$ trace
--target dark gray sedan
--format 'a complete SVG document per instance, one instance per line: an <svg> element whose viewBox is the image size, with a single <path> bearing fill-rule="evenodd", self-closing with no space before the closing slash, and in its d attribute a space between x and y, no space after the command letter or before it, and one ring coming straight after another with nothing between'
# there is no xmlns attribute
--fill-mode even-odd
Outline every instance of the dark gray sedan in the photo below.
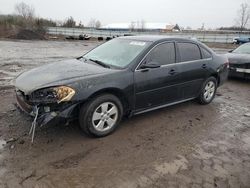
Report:
<svg viewBox="0 0 250 188"><path fill-rule="evenodd" d="M231 51L227 54L228 60L229 58L230 69L229 76L232 77L237 77L241 78L250 79L250 43L246 43Z"/></svg>
<svg viewBox="0 0 250 188"><path fill-rule="evenodd" d="M136 36L117 38L103 44L82 56L78 58L58 63L58 62L33 69L18 76L15 83L16 88L17 100L19 107L31 115L35 116L31 132L34 132L36 124L43 125L57 119L63 119L70 120L78 117L82 129L85 133L96 136L104 136L109 134L115 130L124 115L134 115L183 102L194 99L196 99L202 104L208 104L213 100L217 88L226 80L228 71L228 59L224 56L215 54L213 51L200 42L192 40L180 38L173 38L161 36Z"/></svg>

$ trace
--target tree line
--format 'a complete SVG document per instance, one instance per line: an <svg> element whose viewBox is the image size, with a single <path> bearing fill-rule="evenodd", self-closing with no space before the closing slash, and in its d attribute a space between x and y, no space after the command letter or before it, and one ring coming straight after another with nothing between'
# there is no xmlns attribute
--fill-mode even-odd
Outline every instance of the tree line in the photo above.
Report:
<svg viewBox="0 0 250 188"><path fill-rule="evenodd" d="M80 22L78 25L72 16L71 16L67 18L63 21L56 21L51 19L41 18L36 16L34 7L31 6L23 2L16 4L14 10L15 8L15 12L14 14L6 15L0 15L0 26L5 27L11 27L15 26L28 29L40 29L44 27L62 26L63 27L85 27L100 28L102 23L98 20L92 18L86 26Z"/></svg>
<svg viewBox="0 0 250 188"><path fill-rule="evenodd" d="M42 29L45 27L55 26L70 27L82 27L99 28L101 27L101 23L100 21L93 18L91 19L87 25L84 25L81 21L78 25L72 16L71 16L67 18L63 21L56 21L51 19L41 18L40 18L35 15L35 8L23 2L15 4L15 14L9 15L0 15L0 27L4 27L9 28L17 26L18 27L29 29ZM250 7L248 3L242 3L241 5L240 3L240 8L238 9L237 16L235 20L235 25L231 27L222 27L218 29L225 30L236 30L240 31L249 30L246 28L248 28L250 20ZM130 29L133 30L137 27L137 28L141 28L143 31L143 29L145 25L145 21L143 19L140 23L132 22L131 21ZM139 23L140 27L137 26Z"/></svg>

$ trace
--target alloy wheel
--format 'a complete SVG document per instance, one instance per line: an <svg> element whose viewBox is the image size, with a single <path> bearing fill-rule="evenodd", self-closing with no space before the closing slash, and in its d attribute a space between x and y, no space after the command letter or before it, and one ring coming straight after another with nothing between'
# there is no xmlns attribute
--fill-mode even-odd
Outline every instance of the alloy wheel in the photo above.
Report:
<svg viewBox="0 0 250 188"><path fill-rule="evenodd" d="M92 116L92 123L95 129L102 132L106 131L110 129L116 124L118 117L118 109L116 105L114 103L110 102L105 102L101 104L94 110L94 112Z"/></svg>
<svg viewBox="0 0 250 188"><path fill-rule="evenodd" d="M208 101L210 101L214 95L215 91L215 83L212 81L210 81L206 84L203 95L205 100Z"/></svg>

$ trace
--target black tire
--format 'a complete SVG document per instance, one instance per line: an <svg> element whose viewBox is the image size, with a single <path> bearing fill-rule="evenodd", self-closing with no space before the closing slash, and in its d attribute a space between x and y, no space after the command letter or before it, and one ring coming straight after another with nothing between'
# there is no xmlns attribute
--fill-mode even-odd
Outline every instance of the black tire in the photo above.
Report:
<svg viewBox="0 0 250 188"><path fill-rule="evenodd" d="M205 80L203 84L199 95L197 99L199 103L203 105L208 104L214 99L216 93L217 87L217 79L214 77L210 77L206 80ZM214 85L214 90L213 94L208 97L210 98L207 98L205 97L206 87L208 84L209 83L213 83Z"/></svg>
<svg viewBox="0 0 250 188"><path fill-rule="evenodd" d="M118 126L122 118L123 114L123 108L122 104L119 99L115 96L111 94L102 94L92 99L88 102L84 104L81 108L79 115L79 120L81 129L88 135L97 137L101 137L106 136L112 133ZM116 106L117 111L118 111L115 123L110 129L102 131L97 130L95 127L93 121L92 123L92 118L97 109L100 105L106 103L104 104L109 103ZM108 128L108 125L106 121L107 126Z"/></svg>

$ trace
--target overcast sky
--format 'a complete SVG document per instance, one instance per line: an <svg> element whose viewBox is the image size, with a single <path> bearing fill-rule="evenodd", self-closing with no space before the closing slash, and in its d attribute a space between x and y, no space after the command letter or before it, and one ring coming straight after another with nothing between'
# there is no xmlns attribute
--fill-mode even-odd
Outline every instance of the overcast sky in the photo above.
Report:
<svg viewBox="0 0 250 188"><path fill-rule="evenodd" d="M201 27L202 23L204 23L206 28L214 28L222 26L230 26L235 25L236 21L235 21L240 4L248 1L244 0L21 0L24 2L34 7L37 16L59 20L65 20L66 17L72 16L78 22L81 20L83 24L87 25L90 19L93 18L100 20L103 25L110 23L138 21L143 19L147 22L160 22L176 24L177 23L182 27L190 26L193 28ZM14 5L17 3L22 1L18 0L0 0L0 14L9 14L14 12Z"/></svg>

